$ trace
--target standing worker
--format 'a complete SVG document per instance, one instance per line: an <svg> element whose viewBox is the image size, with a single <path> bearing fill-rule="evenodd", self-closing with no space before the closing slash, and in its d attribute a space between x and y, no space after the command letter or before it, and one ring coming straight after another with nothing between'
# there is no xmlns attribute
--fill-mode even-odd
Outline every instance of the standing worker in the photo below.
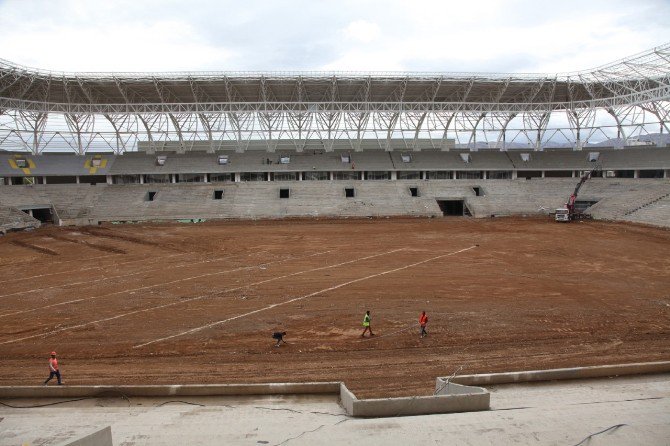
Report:
<svg viewBox="0 0 670 446"><path fill-rule="evenodd" d="M428 316L427 316L425 311L424 310L420 316L419 321L421 330L420 333L420 338L427 336L426 327L426 326L428 322Z"/></svg>
<svg viewBox="0 0 670 446"><path fill-rule="evenodd" d="M58 361L56 357L56 352L52 351L50 356L49 363L49 370L50 374L44 383L45 387L49 381L56 375L58 384L58 385L62 385L61 377L60 372L58 366Z"/></svg>
<svg viewBox="0 0 670 446"><path fill-rule="evenodd" d="M365 314L362 325L364 326L364 329L362 334L361 337L365 337L366 332L368 332L369 330L370 336L374 336L374 335L371 329L371 319L370 312L368 309Z"/></svg>

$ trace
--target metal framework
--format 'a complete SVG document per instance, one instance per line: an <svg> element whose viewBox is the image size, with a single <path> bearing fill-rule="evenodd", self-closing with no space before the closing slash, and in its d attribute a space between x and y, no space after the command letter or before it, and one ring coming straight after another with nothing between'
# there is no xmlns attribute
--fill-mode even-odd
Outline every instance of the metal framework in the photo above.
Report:
<svg viewBox="0 0 670 446"><path fill-rule="evenodd" d="M139 141L155 146L167 142L186 151L196 143L214 149L233 146L240 152L260 142L272 152L279 144L300 150L307 144L320 143L327 151L344 142L353 150L360 149L363 141L375 140L380 149L402 148L417 149L428 141L430 147L447 149L452 141L469 148L491 147L501 149L522 145L540 149L554 145L568 145L580 150L585 143L613 138L617 147L648 133L670 133L670 43L593 70L560 74L330 72L69 73L26 68L0 59L0 149L29 151L36 155L45 151L70 149L79 154L95 151L126 152L136 150Z"/></svg>

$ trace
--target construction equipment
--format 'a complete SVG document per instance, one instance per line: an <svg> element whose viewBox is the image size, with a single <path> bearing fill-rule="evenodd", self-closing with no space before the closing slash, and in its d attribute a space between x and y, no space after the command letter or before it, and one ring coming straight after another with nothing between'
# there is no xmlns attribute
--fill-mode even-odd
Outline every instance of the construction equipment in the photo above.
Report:
<svg viewBox="0 0 670 446"><path fill-rule="evenodd" d="M555 214L555 221L560 222L567 222L577 220L591 219L592 216L576 208L575 203L580 190L584 183L590 179L594 173L601 171L602 167L598 165L591 170L582 175L579 182L563 208L556 209Z"/></svg>

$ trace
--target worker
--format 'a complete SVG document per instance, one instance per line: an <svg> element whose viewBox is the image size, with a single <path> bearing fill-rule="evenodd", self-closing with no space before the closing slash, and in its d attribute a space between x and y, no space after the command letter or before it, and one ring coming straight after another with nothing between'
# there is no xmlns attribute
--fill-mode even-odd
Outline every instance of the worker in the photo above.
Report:
<svg viewBox="0 0 670 446"><path fill-rule="evenodd" d="M425 311L423 311L419 318L420 330L420 338L427 336L426 327L426 326L428 322L428 316L427 316Z"/></svg>
<svg viewBox="0 0 670 446"><path fill-rule="evenodd" d="M56 357L56 352L52 351L50 355L49 364L49 370L50 374L44 383L45 387L51 379L56 375L57 379L58 385L62 385L61 376L58 366L58 361Z"/></svg>
<svg viewBox="0 0 670 446"><path fill-rule="evenodd" d="M276 341L275 347L279 347L281 343L286 343L283 339L283 338L286 334L286 332L274 332L272 336L277 342Z"/></svg>
<svg viewBox="0 0 670 446"><path fill-rule="evenodd" d="M370 312L371 311L367 310L363 320L362 326L363 325L364 327L363 334L362 332L361 337L365 337L366 332L368 332L369 330L370 336L374 336L374 335L371 329L371 319Z"/></svg>

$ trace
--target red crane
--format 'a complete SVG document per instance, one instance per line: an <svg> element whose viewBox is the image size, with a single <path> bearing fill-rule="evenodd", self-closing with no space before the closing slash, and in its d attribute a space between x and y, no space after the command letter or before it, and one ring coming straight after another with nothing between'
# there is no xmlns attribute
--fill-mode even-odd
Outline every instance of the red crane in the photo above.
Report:
<svg viewBox="0 0 670 446"><path fill-rule="evenodd" d="M564 208L556 209L555 220L564 222L581 219L586 219L590 218L590 215L579 212L575 209L575 203L580 190L584 183L590 179L594 173L602 170L601 166L595 166L593 169L581 176L579 183L576 186L573 192L570 196Z"/></svg>

